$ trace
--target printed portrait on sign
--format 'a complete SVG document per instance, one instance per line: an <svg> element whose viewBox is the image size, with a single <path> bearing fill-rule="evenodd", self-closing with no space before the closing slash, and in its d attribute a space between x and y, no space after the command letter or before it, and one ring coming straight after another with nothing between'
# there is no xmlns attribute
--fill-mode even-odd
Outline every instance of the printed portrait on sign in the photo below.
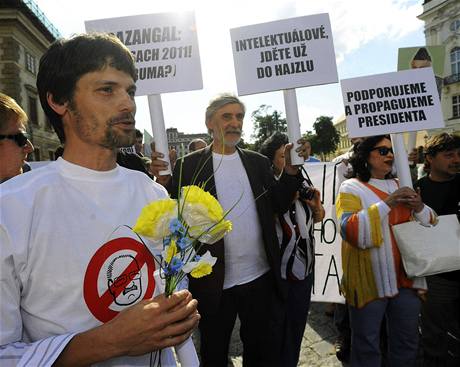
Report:
<svg viewBox="0 0 460 367"><path fill-rule="evenodd" d="M398 71L428 67L432 67L435 76L439 97L441 100L441 94L443 83L444 72L445 50L445 46L419 46L421 47L400 48L398 54Z"/></svg>
<svg viewBox="0 0 460 367"><path fill-rule="evenodd" d="M108 268L107 275L108 289L112 296L115 303L122 306L131 305L139 299L142 293L142 289L141 274L139 266L135 258L130 255L121 255L112 260ZM125 270L131 263L135 264L135 269L129 272Z"/></svg>

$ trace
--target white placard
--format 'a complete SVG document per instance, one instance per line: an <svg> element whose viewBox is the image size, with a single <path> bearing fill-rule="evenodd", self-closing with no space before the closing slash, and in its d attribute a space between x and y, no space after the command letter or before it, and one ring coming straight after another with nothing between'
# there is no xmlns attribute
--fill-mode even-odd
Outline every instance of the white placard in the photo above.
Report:
<svg viewBox="0 0 460 367"><path fill-rule="evenodd" d="M185 12L181 13L164 13L132 16L85 21L86 32L94 31L114 33L130 50L134 56L137 74L137 96L202 89L203 85L197 36L197 30L194 12Z"/></svg>
<svg viewBox="0 0 460 367"><path fill-rule="evenodd" d="M329 14L318 14L235 28L230 30L238 91L238 95L245 95L278 90L332 83L338 82L338 78Z"/></svg>
<svg viewBox="0 0 460 367"><path fill-rule="evenodd" d="M347 128L350 137L361 137L421 130L425 130L444 127L444 122L434 75L432 68L420 68L395 72L341 80L342 93L344 102Z"/></svg>
<svg viewBox="0 0 460 367"><path fill-rule="evenodd" d="M335 201L339 186L338 174L335 163L306 163L304 166L314 186L320 190L326 215L322 221L314 224L315 248L315 270L314 285L311 298L313 302L325 302L344 303L344 299L339 289L340 283L342 276L341 249L341 239L339 226L338 226L335 213Z"/></svg>

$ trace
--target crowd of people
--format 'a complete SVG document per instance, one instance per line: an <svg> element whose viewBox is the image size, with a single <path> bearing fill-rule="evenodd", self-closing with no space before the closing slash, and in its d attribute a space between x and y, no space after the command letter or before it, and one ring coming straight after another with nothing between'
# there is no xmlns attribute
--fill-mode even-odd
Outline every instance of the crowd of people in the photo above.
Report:
<svg viewBox="0 0 460 367"><path fill-rule="evenodd" d="M278 132L268 138L257 152L239 148L246 108L238 97L224 93L211 100L205 112L205 124L213 141L209 144L201 139L190 143L190 153L176 161L173 152L169 158L153 149L151 158L142 156L142 135L135 127L135 68L131 52L112 34L79 35L53 43L40 60L37 83L41 104L63 146L62 156L45 167L22 175L27 157L34 149L26 134L27 115L13 99L0 93L0 360L2 366L84 366L88 365L129 366L176 365L171 347L181 345L198 327L201 366L227 366L230 340L237 316L240 322L244 366L297 366L309 311L314 274L315 242L312 226L326 217L319 190L314 188L303 167L290 164L293 147L285 134ZM351 367L414 366L421 348L425 367L453 366L459 361L460 331L460 271L419 278L408 278L390 226L414 220L426 226L435 225L438 215L456 214L460 220L460 137L445 133L429 138L423 152L427 175L416 182L413 188L401 187L392 169L394 157L390 137L385 135L355 139L351 150L337 159L340 186L336 203L336 216L342 239L342 290L347 303L335 310L350 325L340 331L348 338ZM177 196L179 187L196 183L217 198L233 224L233 230L217 243L200 247L203 254L208 250L217 260L209 276L189 280L189 289L178 291L168 298L155 291L151 255L137 239L116 231L124 225L133 226L142 207L155 200ZM320 160L311 156L310 142L300 139L295 153L309 163ZM119 148L135 146L135 154L120 153ZM173 175L160 175L171 164ZM340 358L348 357L343 348Z"/></svg>

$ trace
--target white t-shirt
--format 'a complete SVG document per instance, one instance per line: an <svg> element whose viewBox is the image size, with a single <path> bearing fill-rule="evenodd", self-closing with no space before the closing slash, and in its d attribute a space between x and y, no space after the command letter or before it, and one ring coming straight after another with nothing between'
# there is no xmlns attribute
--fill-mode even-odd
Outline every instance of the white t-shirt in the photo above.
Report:
<svg viewBox="0 0 460 367"><path fill-rule="evenodd" d="M218 199L224 210L228 210L238 203L231 211L227 218L232 221L232 231L227 234L224 239L225 247L225 270L224 289L247 283L261 276L269 270L269 266L264 248L263 239L254 196L249 181L248 177L238 153L238 151L230 155L213 154L214 177Z"/></svg>
<svg viewBox="0 0 460 367"><path fill-rule="evenodd" d="M0 333L0 357L2 366L50 366L76 333L90 329L110 320L122 310L146 298L152 297L154 290L153 274L154 262L145 246L124 225L133 226L141 210L147 203L168 196L164 188L150 180L145 174L118 166L112 170L103 172L87 169L60 159L44 167L16 177L0 186L0 265L1 269L0 296L1 300ZM104 366L149 366L150 354L141 356L117 358L97 365ZM161 352L163 365L175 365L170 350Z"/></svg>

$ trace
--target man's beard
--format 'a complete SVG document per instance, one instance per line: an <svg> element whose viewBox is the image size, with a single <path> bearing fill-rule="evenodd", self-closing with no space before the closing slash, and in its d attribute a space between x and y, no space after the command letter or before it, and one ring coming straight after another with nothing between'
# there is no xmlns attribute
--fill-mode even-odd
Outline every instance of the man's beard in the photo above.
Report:
<svg viewBox="0 0 460 367"><path fill-rule="evenodd" d="M100 144L104 147L110 149L115 149L125 147L130 147L134 145L135 139L135 129L130 133L119 134L113 129L111 125L108 125L105 131L105 136L104 140Z"/></svg>
<svg viewBox="0 0 460 367"><path fill-rule="evenodd" d="M242 136L242 131L240 130L233 130L229 131L226 131L225 134L219 136L221 140L223 137L223 142L222 140L223 145L231 148L235 147L240 143ZM238 139L233 140L227 139L226 138L227 135L235 135L238 134Z"/></svg>
<svg viewBox="0 0 460 367"><path fill-rule="evenodd" d="M105 122L105 131L103 139L96 143L100 146L111 150L120 148L133 146L136 139L135 129L129 132L118 133L113 127L118 121L130 119L135 120L131 113L124 113L111 118ZM93 133L97 131L99 123L95 117L91 115L84 118L80 112L76 107L74 103L70 103L70 108L75 117L75 121L79 137L84 140L93 137Z"/></svg>
<svg viewBox="0 0 460 367"><path fill-rule="evenodd" d="M237 140L231 140L231 141L224 139L224 145L228 147L232 147L232 148L236 146L240 143L241 139L241 134Z"/></svg>

